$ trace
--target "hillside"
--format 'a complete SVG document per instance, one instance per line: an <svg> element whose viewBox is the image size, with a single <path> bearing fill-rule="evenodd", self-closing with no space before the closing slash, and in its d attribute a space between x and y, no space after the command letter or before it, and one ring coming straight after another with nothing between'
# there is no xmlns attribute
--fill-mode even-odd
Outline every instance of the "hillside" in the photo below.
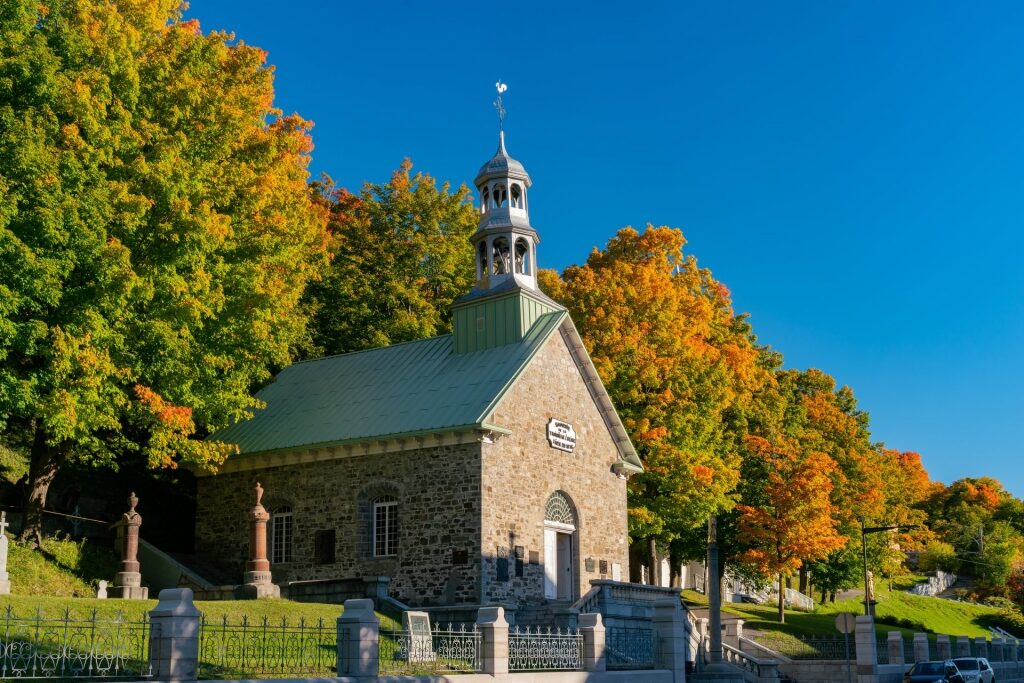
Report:
<svg viewBox="0 0 1024 683"><path fill-rule="evenodd" d="M901 631L907 634L919 631L937 634L976 636L990 636L986 624L1000 613L1000 609L969 603L915 595L899 590L891 591L883 586L878 592L876 610L876 627L879 637L884 638L888 631ZM723 607L723 611L744 619L747 628L764 633L766 638L794 636L838 637L834 617L841 612L863 614L863 605L857 597L817 606L813 613L786 610L786 624L779 624L776 605L730 604ZM692 591L684 591L684 601L696 607L707 607L706 596Z"/></svg>

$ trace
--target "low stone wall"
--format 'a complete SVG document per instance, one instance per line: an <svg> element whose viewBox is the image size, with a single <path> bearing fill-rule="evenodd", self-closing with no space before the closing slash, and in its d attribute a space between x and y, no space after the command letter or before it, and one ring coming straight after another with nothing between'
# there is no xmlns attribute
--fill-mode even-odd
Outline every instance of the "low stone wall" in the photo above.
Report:
<svg viewBox="0 0 1024 683"><path fill-rule="evenodd" d="M957 582L957 576L952 573L941 571L937 571L930 574L927 582L914 585L909 592L919 595L934 597L952 587Z"/></svg>
<svg viewBox="0 0 1024 683"><path fill-rule="evenodd" d="M273 683L635 683L674 683L672 672L665 670L649 670L643 671L589 672L526 672L494 675L486 674L469 674L418 676L388 676L366 677L347 676L332 678L315 678L273 679ZM253 683L254 679L231 681L211 681L208 683Z"/></svg>
<svg viewBox="0 0 1024 683"><path fill-rule="evenodd" d="M775 657L779 662L779 670L781 674L800 683L838 683L848 680L856 680L856 662L852 661L847 662L835 660L794 660L782 661L780 657Z"/></svg>

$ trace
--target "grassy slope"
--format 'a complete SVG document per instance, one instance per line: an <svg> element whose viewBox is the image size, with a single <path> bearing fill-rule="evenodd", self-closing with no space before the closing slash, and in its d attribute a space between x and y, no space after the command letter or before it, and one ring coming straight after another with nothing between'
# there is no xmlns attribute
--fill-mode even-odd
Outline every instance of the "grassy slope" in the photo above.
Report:
<svg viewBox="0 0 1024 683"><path fill-rule="evenodd" d="M67 608L74 616L87 617L94 609L100 618L113 619L120 611L126 618L134 619L155 606L156 600L141 601L94 598L97 581L101 578L111 582L117 570L117 559L112 550L101 544L67 540L45 539L43 554L10 542L8 567L13 595L0 596L0 611L10 607L17 616L30 617L40 610L46 618L60 618ZM265 616L270 623L280 623L283 617L290 624L297 624L301 619L314 624L320 619L331 625L343 611L341 605L293 602L286 600L260 600L256 601L198 601L196 605L208 620L219 621L226 616L230 624L240 623L244 617L251 623L260 623ZM387 616L379 615L384 629L396 629L401 627Z"/></svg>
<svg viewBox="0 0 1024 683"><path fill-rule="evenodd" d="M934 634L989 636L988 630L982 625L987 617L998 613L997 609L979 605L914 595L898 590L890 591L883 586L878 592L876 610L876 630L881 638L889 631L901 631L906 635L920 629L899 627L892 624L895 620L906 620L919 624L921 629ZM819 605L812 614L787 609L785 624L779 624L776 605L729 604L722 609L744 619L748 627L764 632L770 638L797 636L840 637L835 625L835 616L842 612L863 614L863 604L857 598ZM684 598L690 605L707 606L706 596L691 591L684 591Z"/></svg>

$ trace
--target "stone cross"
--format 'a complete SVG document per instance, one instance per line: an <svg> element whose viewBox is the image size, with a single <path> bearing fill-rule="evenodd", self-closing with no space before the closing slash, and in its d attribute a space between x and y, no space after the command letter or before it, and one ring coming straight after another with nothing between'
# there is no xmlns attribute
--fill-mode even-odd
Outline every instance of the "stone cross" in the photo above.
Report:
<svg viewBox="0 0 1024 683"><path fill-rule="evenodd" d="M139 500L133 491L127 500L131 509L123 515L120 523L123 530L122 549L122 557L119 568L114 580L114 597L133 599L146 599L148 595L148 588L142 587L141 582L140 564L137 558L139 542L139 530L142 523L142 516L135 510Z"/></svg>
<svg viewBox="0 0 1024 683"><path fill-rule="evenodd" d="M260 483L256 482L254 490L255 496L255 504L248 515L250 529L249 558L244 576L244 581L240 589L241 596L245 598L279 597L280 593L279 587L273 584L269 561L267 557L267 526L270 516L262 505L261 501L264 491Z"/></svg>
<svg viewBox="0 0 1024 683"><path fill-rule="evenodd" d="M9 524L6 520L6 513L0 510L0 594L10 594L10 585L9 574L7 571L8 547L8 540L6 534L6 529Z"/></svg>

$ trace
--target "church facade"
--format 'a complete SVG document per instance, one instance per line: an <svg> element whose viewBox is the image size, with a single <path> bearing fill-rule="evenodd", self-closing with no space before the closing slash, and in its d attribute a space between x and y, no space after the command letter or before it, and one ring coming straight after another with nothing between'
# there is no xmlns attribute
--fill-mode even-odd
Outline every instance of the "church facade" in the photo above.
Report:
<svg viewBox="0 0 1024 683"><path fill-rule="evenodd" d="M536 276L537 233L530 224L526 194L532 182L523 166L507 154L502 132L497 153L482 167L475 181L480 200L480 223L472 240L478 266L475 289L454 304L452 335L298 363L281 372L258 396L267 404L252 420L233 425L213 437L240 446L218 474L198 478L196 552L207 561L241 577L248 545L247 512L256 480L266 489L263 504L271 515L269 533L271 566L275 582L389 576L393 597L413 606L514 602L525 605L570 602L588 591L590 579L629 579L625 480L642 466L566 310L538 290Z"/></svg>

